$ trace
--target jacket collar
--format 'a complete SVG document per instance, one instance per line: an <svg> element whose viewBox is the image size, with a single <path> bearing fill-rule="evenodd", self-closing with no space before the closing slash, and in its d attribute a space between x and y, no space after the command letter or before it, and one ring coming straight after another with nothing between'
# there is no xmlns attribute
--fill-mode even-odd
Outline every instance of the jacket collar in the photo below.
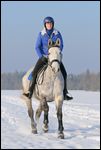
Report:
<svg viewBox="0 0 101 150"><path fill-rule="evenodd" d="M44 27L42 31L41 32L42 35L47 34L45 27ZM58 32L54 27L53 33L52 31L52 35L54 33L56 36L58 33Z"/></svg>

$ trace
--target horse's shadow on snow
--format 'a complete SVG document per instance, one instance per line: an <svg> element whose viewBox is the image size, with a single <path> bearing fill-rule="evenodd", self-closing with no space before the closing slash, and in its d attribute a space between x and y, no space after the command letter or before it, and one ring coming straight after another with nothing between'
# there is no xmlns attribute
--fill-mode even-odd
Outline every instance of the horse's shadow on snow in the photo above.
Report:
<svg viewBox="0 0 101 150"><path fill-rule="evenodd" d="M85 138L86 138L90 136L99 136L95 131L95 135L94 132L95 130L99 130L100 133L100 125L96 124L97 125L93 125L89 127L90 126L86 127L82 127L74 128L69 128L69 127L64 129L65 139L71 139L76 137Z"/></svg>

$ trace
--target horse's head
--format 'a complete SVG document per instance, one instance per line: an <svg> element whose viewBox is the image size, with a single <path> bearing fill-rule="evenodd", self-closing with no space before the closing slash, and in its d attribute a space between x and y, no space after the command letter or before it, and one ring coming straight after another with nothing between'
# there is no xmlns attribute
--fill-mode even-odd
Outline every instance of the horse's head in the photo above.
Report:
<svg viewBox="0 0 101 150"><path fill-rule="evenodd" d="M52 68L52 72L53 70L55 74L56 73L60 71L60 65L62 57L62 55L61 51L59 47L60 47L60 39L57 39L55 43L50 39L49 38L48 45L48 52L49 56L48 54L48 60L49 64Z"/></svg>

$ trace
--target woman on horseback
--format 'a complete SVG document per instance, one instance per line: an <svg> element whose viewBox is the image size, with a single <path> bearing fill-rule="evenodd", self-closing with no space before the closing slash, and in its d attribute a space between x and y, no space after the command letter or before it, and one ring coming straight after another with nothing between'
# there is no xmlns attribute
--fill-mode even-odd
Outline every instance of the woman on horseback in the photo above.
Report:
<svg viewBox="0 0 101 150"><path fill-rule="evenodd" d="M44 20L44 28L39 34L37 39L36 46L35 48L37 53L39 57L39 58L33 71L32 72L32 78L33 76L30 87L29 88L29 93L25 94L29 99L32 97L34 88L35 86L37 74L40 69L46 64L47 64L48 48L48 40L51 39L54 43L59 37L60 41L61 44L60 45L61 52L63 49L63 42L62 37L59 31L54 28L54 19L51 17L46 17ZM64 81L64 88L63 92L64 96L64 100L69 100L73 99L73 97L69 95L67 88L67 75L66 71L62 62L61 61L60 68L63 75Z"/></svg>

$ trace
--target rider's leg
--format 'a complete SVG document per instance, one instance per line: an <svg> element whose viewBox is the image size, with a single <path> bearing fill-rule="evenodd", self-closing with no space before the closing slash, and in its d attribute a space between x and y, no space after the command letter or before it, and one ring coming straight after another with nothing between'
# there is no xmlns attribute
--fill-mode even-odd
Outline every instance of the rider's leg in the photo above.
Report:
<svg viewBox="0 0 101 150"><path fill-rule="evenodd" d="M38 71L47 63L47 59L42 57L43 58L40 58L37 62L33 71L32 72L32 79L29 89L29 94L25 96L28 96L28 98L31 98L33 94L33 91L35 87L36 79Z"/></svg>
<svg viewBox="0 0 101 150"><path fill-rule="evenodd" d="M64 88L63 92L64 96L64 99L70 100L74 98L71 96L70 97L67 89L67 73L64 66L62 62L61 61L60 68L64 78Z"/></svg>

